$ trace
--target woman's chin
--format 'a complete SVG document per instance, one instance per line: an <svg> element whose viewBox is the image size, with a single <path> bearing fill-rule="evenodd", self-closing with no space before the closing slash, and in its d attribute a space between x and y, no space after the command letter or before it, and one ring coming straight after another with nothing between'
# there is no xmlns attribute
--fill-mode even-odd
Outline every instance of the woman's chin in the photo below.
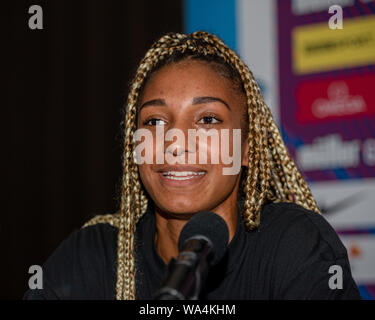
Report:
<svg viewBox="0 0 375 320"><path fill-rule="evenodd" d="M204 210L204 204L200 205L197 201L185 201L181 202L173 201L166 204L159 206L161 210L164 214L167 214L174 217L179 217L182 219L192 217L190 216L194 214Z"/></svg>

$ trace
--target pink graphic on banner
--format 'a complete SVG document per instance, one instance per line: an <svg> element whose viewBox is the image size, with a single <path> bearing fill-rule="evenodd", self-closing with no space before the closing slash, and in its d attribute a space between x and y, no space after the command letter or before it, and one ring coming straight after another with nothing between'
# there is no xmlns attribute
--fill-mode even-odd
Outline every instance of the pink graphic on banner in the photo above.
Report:
<svg viewBox="0 0 375 320"><path fill-rule="evenodd" d="M375 115L375 97L374 92L375 78L375 74L368 74L361 76L355 76L337 77L326 80L316 81L310 81L300 82L296 91L296 97L298 109L297 112L297 121L301 124L311 123L332 122L336 120L351 119L357 118L360 119Z"/></svg>

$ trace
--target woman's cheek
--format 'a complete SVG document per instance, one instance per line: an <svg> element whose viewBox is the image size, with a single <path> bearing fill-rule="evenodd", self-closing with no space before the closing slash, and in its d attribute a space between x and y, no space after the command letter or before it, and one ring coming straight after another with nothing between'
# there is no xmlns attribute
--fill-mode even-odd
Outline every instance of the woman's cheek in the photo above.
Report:
<svg viewBox="0 0 375 320"><path fill-rule="evenodd" d="M199 149L204 151L207 155L208 163L213 164L220 164L222 167L222 175L238 175L240 171L241 167L242 154L241 149L242 142L241 137L241 129L220 129L218 135L214 138L208 139L199 145Z"/></svg>

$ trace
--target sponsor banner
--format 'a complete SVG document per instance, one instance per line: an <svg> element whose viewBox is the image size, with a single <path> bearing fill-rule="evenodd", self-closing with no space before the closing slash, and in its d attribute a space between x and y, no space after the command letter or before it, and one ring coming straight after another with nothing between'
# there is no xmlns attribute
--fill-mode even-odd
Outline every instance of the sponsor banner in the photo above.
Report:
<svg viewBox="0 0 375 320"><path fill-rule="evenodd" d="M370 235L340 235L340 231L338 231L340 238L347 250L351 268L353 278L356 282L360 284L371 283L375 283L375 272L374 274L375 266L374 254L375 252L375 237Z"/></svg>
<svg viewBox="0 0 375 320"><path fill-rule="evenodd" d="M375 183L375 179L350 179L343 180L338 183L336 181L316 182L310 184L310 188L322 213L329 223L334 226L336 230L341 230L344 235L360 234L373 235L375 240L375 233L371 233L375 228L375 212L374 207ZM373 255L375 258L375 249Z"/></svg>
<svg viewBox="0 0 375 320"><path fill-rule="evenodd" d="M375 1L344 0L338 1L278 0L277 14L278 18L280 123L284 139L291 154L306 178L324 216L336 230L347 249L354 279L359 286L361 296L365 299L375 299L375 110ZM329 21L332 15L328 12L330 5L341 5L343 14L342 29L329 29Z"/></svg>
<svg viewBox="0 0 375 320"><path fill-rule="evenodd" d="M314 183L310 185L311 190L323 215L327 220L335 229L347 250L354 280L359 284L362 297L369 299L375 297L371 284L375 284L375 220L373 195L375 194L375 179L366 179L356 180L345 180L338 183L334 181Z"/></svg>
<svg viewBox="0 0 375 320"><path fill-rule="evenodd" d="M296 91L297 108L296 117L297 121L301 124L326 122L345 119L364 118L375 115L375 96L374 92L375 78L375 73L368 73L363 75L347 76L343 76L326 79L318 81L301 81L298 85Z"/></svg>
<svg viewBox="0 0 375 320"><path fill-rule="evenodd" d="M373 90L375 78L375 60L369 64L358 67L358 63L351 69L346 65L344 69L336 65L335 70L329 71L324 66L324 59L317 60L317 65L323 66L321 70L316 69L300 74L295 72L293 66L296 62L296 54L293 55L294 41L293 35L297 27L312 31L319 24L322 29L313 36L316 40L323 39L328 33L330 37L339 39L347 28L351 32L359 25L358 30L375 30L375 3L352 2L345 2L343 9L343 29L330 29L328 23L331 16L328 12L328 6L320 12L315 11L319 6L310 7L303 1L297 3L292 1L278 1L279 82L280 112L280 120L285 140L290 152L309 181L320 181L375 177L375 91ZM371 56L375 55L375 51L363 46L359 49L360 54ZM345 52L340 50L329 58L338 61ZM351 51L351 61L358 61L358 55ZM298 9L299 15L293 13L293 6Z"/></svg>
<svg viewBox="0 0 375 320"><path fill-rule="evenodd" d="M294 156L298 166L304 172L306 177L311 181L338 180L374 177L375 153L375 138L369 138L362 140L358 139L344 140L340 134L330 134L315 138L310 144L302 144L296 148Z"/></svg>
<svg viewBox="0 0 375 320"><path fill-rule="evenodd" d="M295 73L301 74L346 68L351 67L364 66L375 63L375 16L363 16L365 17L349 18L344 20L344 25L343 29L335 30L330 29L327 22L298 26L292 30L293 55L293 69Z"/></svg>
<svg viewBox="0 0 375 320"><path fill-rule="evenodd" d="M340 5L341 7L345 7L354 5L355 1L356 0L292 0L291 5L292 3L292 10L293 14L297 16L301 15L305 15L309 14L323 11L327 11L330 6L333 5Z"/></svg>

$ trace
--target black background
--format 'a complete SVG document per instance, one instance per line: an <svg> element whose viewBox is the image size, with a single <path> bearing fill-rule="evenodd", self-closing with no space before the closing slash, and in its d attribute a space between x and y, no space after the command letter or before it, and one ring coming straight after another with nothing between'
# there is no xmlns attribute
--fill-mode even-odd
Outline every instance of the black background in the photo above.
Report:
<svg viewBox="0 0 375 320"><path fill-rule="evenodd" d="M94 215L115 212L118 208L121 168L122 136L120 124L122 120L129 83L139 61L153 42L166 32L182 32L183 26L182 13L183 1L169 0L101 1L97 0L77 1L58 0L38 1L15 0L2 3L1 16L4 34L1 46L2 74L5 79L5 104L1 108L7 114L3 119L4 152L2 156L5 179L4 209L1 213L0 231L1 239L1 299L21 299L28 286L28 268L35 264L41 265L63 239ZM32 30L27 26L30 15L27 11L31 5L40 5L43 10L43 30Z"/></svg>

